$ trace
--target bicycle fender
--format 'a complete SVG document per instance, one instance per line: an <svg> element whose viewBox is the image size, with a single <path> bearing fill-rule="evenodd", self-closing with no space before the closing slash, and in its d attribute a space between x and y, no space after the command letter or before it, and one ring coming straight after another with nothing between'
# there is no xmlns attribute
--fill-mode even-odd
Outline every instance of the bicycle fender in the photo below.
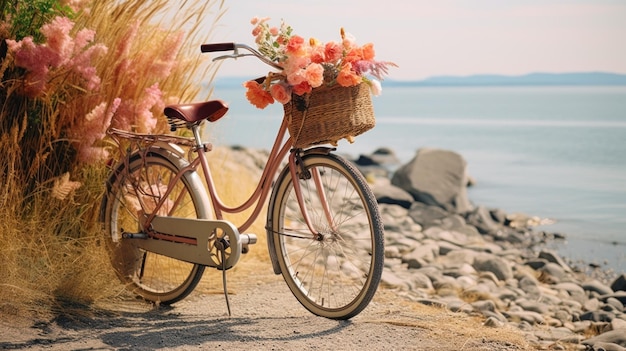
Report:
<svg viewBox="0 0 626 351"><path fill-rule="evenodd" d="M304 150L303 155L304 156L311 154L318 154L327 155L336 150L336 148L327 147L319 146L320 147L309 148L311 149Z"/></svg>
<svg viewBox="0 0 626 351"><path fill-rule="evenodd" d="M124 172L126 166L137 159L141 158L143 154L156 154L167 160L179 169L188 166L189 162L185 158L185 153L179 146L164 142L157 142L146 151L136 151L129 155L114 166L107 179L105 185L105 192L101 200L101 204L99 214L100 222L104 224L106 217L106 211L108 199L112 187L118 176ZM198 218L202 218L207 219L212 217L210 200L206 194L206 190L202 181L198 173L193 170L184 175L188 180L190 187L201 195L200 197L201 205L198 211Z"/></svg>

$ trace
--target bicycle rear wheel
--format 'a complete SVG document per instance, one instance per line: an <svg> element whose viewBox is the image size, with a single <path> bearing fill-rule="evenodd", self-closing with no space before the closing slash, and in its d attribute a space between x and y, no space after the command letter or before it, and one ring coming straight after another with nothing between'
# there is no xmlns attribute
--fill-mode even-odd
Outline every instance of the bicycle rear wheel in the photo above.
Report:
<svg viewBox="0 0 626 351"><path fill-rule="evenodd" d="M360 313L371 301L379 284L383 268L384 250L384 240L383 227L375 198L362 175L349 163L341 157L331 154L312 154L302 157L303 167L297 167L304 170L297 180L302 191L304 204L314 227L315 235L311 233L299 208L292 177L287 167L280 175L273 193L268 214L270 233L279 266L284 278L292 292L302 305L314 314L333 319L348 319Z"/></svg>
<svg viewBox="0 0 626 351"><path fill-rule="evenodd" d="M141 212L148 214L154 212L157 203L163 198L165 191L174 179L180 166L175 164L160 153L148 151L145 155L137 153L132 156L127 164L121 164L110 179L104 205L104 227L106 231L106 244L112 265L122 282L129 284L134 292L147 300L164 304L174 303L184 298L196 287L204 272L204 266L182 261L143 250L136 246L137 240L153 240L151 239L133 239L123 238L123 233L141 233L138 216ZM187 172L172 185L173 189L169 194L164 205L159 209L158 214L187 218L209 218L204 209L202 195L197 191L200 180L195 172Z"/></svg>

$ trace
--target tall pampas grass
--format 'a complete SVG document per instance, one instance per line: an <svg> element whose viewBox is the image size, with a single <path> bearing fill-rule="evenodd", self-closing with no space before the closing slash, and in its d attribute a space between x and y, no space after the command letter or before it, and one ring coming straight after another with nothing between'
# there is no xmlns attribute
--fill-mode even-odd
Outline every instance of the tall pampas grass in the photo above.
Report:
<svg viewBox="0 0 626 351"><path fill-rule="evenodd" d="M51 316L72 304L88 305L124 292L109 265L107 254L100 243L101 230L98 221L98 209L107 169L104 165L107 158L116 156L105 139L105 130L110 125L143 132L163 132L167 126L161 115L164 104L209 98L199 95L201 84L211 81L215 68L200 60L199 45L208 41L212 28L210 24L217 22L223 13L223 1L189 1L177 2L165 0L139 1L124 0L58 1L59 6L51 6L48 16L37 17L37 21L17 23L17 11L35 3L52 4L54 0L0 1L0 11L4 18L0 25L0 100L0 219L0 297L0 315ZM23 49L52 55L31 63L16 53ZM34 66L43 62L48 66L38 69Z"/></svg>

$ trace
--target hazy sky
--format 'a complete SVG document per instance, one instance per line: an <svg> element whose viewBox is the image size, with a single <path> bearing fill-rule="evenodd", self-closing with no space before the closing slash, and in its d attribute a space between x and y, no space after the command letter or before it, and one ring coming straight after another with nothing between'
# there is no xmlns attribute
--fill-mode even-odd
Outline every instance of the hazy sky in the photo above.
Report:
<svg viewBox="0 0 626 351"><path fill-rule="evenodd" d="M626 1L622 0L378 0L322 0L308 1L286 0L226 0L227 12L214 30L213 41L233 41L254 45L250 20L253 16L270 17L277 26L282 18L295 29L295 33L307 38L313 36L322 41L338 40L341 26L356 37L358 43L374 42L378 59L396 62L400 67L391 72L390 79L420 79L437 75L464 75L488 73L514 75L536 72L565 72L600 71L626 73ZM221 68L220 75L262 75L266 69L248 59L225 64Z"/></svg>

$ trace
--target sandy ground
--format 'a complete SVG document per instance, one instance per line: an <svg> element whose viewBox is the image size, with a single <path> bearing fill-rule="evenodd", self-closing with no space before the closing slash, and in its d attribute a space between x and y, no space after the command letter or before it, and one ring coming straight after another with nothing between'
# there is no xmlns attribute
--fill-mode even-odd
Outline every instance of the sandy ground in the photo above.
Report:
<svg viewBox="0 0 626 351"><path fill-rule="evenodd" d="M64 311L51 321L29 321L3 317L0 334L0 349L53 350L264 350L524 350L531 349L516 330L483 327L480 319L412 302L397 291L380 288L373 302L360 314L349 321L334 321L312 315L297 302L280 276L272 275L269 263L252 261L243 267L227 272L232 316L228 316L219 272L208 271L197 289L186 299L170 307L163 306L157 307L139 300L124 298L99 303L95 306L68 314Z"/></svg>

